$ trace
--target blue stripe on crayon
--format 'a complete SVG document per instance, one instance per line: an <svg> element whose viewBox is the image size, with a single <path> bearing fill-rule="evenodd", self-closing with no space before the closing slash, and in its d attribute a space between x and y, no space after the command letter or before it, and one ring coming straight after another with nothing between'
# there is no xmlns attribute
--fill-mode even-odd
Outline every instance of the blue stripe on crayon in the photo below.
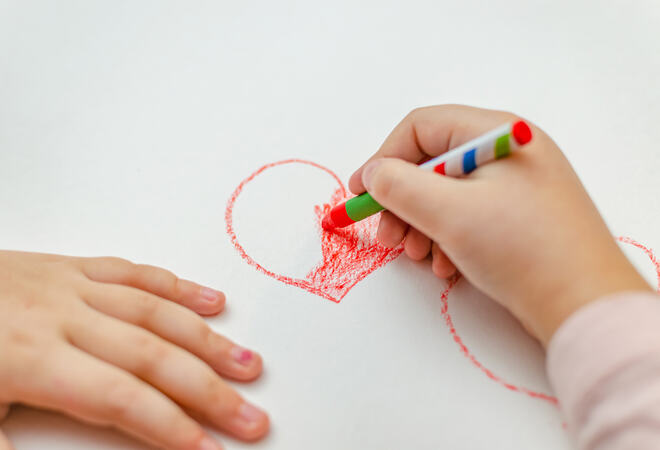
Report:
<svg viewBox="0 0 660 450"><path fill-rule="evenodd" d="M474 148L465 153L463 159L463 171L465 175L476 169L476 148Z"/></svg>

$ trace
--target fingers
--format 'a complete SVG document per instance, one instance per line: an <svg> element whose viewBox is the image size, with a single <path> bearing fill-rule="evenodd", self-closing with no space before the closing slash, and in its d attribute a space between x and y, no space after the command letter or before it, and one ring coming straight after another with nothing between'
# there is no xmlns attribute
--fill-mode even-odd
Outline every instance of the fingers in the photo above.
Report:
<svg viewBox="0 0 660 450"><path fill-rule="evenodd" d="M433 243L431 251L432 253L432 270L435 275L440 278L446 279L452 277L456 272L456 267L436 243Z"/></svg>
<svg viewBox="0 0 660 450"><path fill-rule="evenodd" d="M389 248L393 248L400 244L404 238L408 229L408 224L388 211L383 211L381 214L377 234L377 238L382 245Z"/></svg>
<svg viewBox="0 0 660 450"><path fill-rule="evenodd" d="M183 406L199 413L215 426L230 433L243 440L252 440L260 438L267 432L269 424L266 414L243 400L239 394L222 380L209 366L193 355L143 329L94 312L95 317L70 326L68 332L68 336L71 343L82 350L124 370L147 382Z"/></svg>
<svg viewBox="0 0 660 450"><path fill-rule="evenodd" d="M440 176L432 172L426 171L410 163L397 159L386 158L371 162L363 174L364 181L373 197L383 206L421 232L432 239L442 243L441 231L445 231L443 226L455 217L460 217L462 212L469 184L463 180Z"/></svg>
<svg viewBox="0 0 660 450"><path fill-rule="evenodd" d="M223 293L187 280L180 279L172 273L164 269L148 265L137 264L118 258L108 257L104 258L81 258L81 267L86 276L96 282L118 284L134 287L141 290L150 292L158 296L180 304L202 315L211 315L219 313L225 306L225 297Z"/></svg>
<svg viewBox="0 0 660 450"><path fill-rule="evenodd" d="M409 257L414 260L422 260L428 255L431 249L431 240L421 232L414 228L409 228L408 224L388 211L384 211L381 215L377 236L381 244L389 248L397 247L405 237L404 250Z"/></svg>
<svg viewBox="0 0 660 450"><path fill-rule="evenodd" d="M461 105L441 105L416 109L409 113L393 130L376 153L352 175L349 181L349 189L356 194L364 192L365 188L362 178L364 167L372 160L382 158L397 158L416 163L420 162L430 156L436 156L481 134L495 127L514 120L515 116L506 112L475 108Z"/></svg>
<svg viewBox="0 0 660 450"><path fill-rule="evenodd" d="M204 361L220 374L237 380L246 381L254 379L262 373L262 360L259 354L239 346L228 339L212 331L205 321L196 314L181 306L164 300L152 294L131 287L93 283L83 295L84 301L93 308L105 314L146 329L166 340L192 353Z"/></svg>
<svg viewBox="0 0 660 450"><path fill-rule="evenodd" d="M112 426L161 448L176 450L218 450L223 448L210 438L199 424L186 415L182 409L164 395L144 382L118 368L94 358L70 346L61 346L49 355L49 364L43 364L47 371L25 380L27 395L21 401L35 406L62 411L81 420L98 425Z"/></svg>
<svg viewBox="0 0 660 450"><path fill-rule="evenodd" d="M431 252L431 240L417 229L411 228L408 232L405 239L404 248L406 253L411 259L419 261L425 258Z"/></svg>

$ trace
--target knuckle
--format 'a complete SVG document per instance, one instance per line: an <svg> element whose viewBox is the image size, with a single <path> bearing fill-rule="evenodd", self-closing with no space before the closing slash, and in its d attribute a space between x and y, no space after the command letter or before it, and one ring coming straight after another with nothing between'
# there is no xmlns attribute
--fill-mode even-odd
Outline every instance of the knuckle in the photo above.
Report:
<svg viewBox="0 0 660 450"><path fill-rule="evenodd" d="M221 361L228 358L231 345L228 341L212 331L209 327L200 327L198 333L200 337L200 341L202 344L202 353L212 360L217 361Z"/></svg>
<svg viewBox="0 0 660 450"><path fill-rule="evenodd" d="M180 292L180 279L173 273L168 270L149 265L141 265L136 265L136 276L143 279L148 279L159 291L169 293L167 294L177 296Z"/></svg>
<svg viewBox="0 0 660 450"><path fill-rule="evenodd" d="M199 341L203 343L205 346L212 347L215 342L216 335L206 323L202 320L197 320L197 316L193 323L193 327L195 328Z"/></svg>
<svg viewBox="0 0 660 450"><path fill-rule="evenodd" d="M414 123L420 117L437 107L433 106L422 106L414 108L405 116L404 121L410 122Z"/></svg>
<svg viewBox="0 0 660 450"><path fill-rule="evenodd" d="M53 347L41 339L37 338L30 332L14 328L10 328L5 335L5 339L8 344L6 348L10 355L7 361L16 361L20 366L33 370L43 365L43 361L45 361L51 352Z"/></svg>
<svg viewBox="0 0 660 450"><path fill-rule="evenodd" d="M124 265L125 266L132 266L135 264L130 261L126 259L118 257L110 256L106 256L104 257L92 258L93 260L110 265L120 266Z"/></svg>
<svg viewBox="0 0 660 450"><path fill-rule="evenodd" d="M204 439L206 439L206 434L202 428L197 426L193 426L184 439L182 448L189 449L193 449L202 448L201 446ZM179 420L178 422L183 422L183 420Z"/></svg>
<svg viewBox="0 0 660 450"><path fill-rule="evenodd" d="M169 278L165 281L166 283L167 289L171 294L171 298L178 299L182 297L182 280L174 274L170 272L166 272L169 274Z"/></svg>
<svg viewBox="0 0 660 450"><path fill-rule="evenodd" d="M209 387L211 405L214 405L215 413L216 417L225 418L230 417L236 414L238 408L243 401L242 397L233 389L226 386L217 378L216 378Z"/></svg>
<svg viewBox="0 0 660 450"><path fill-rule="evenodd" d="M220 360L226 357L226 347L223 343L219 335L214 332L207 324L207 323L196 314L189 310L182 310L181 324L186 328L186 331L190 336L197 353L214 360Z"/></svg>
<svg viewBox="0 0 660 450"><path fill-rule="evenodd" d="M172 408L170 412L163 418L162 425L162 429L171 433L172 439L175 444L174 448L190 449L207 448L205 447L200 447L200 442L207 436L202 427L179 408Z"/></svg>
<svg viewBox="0 0 660 450"><path fill-rule="evenodd" d="M384 163L379 167L374 176L372 191L375 191L376 196L387 201L392 197L400 185L402 180L400 168L399 169L398 164L392 161L393 162Z"/></svg>
<svg viewBox="0 0 660 450"><path fill-rule="evenodd" d="M187 333L193 337L197 342L201 342L204 344L212 344L213 342L212 337L214 334L208 324L196 313L189 309L177 304L169 305L176 314L179 319L181 326L185 328Z"/></svg>
<svg viewBox="0 0 660 450"><path fill-rule="evenodd" d="M149 376L154 374L170 356L172 351L168 345L145 333L139 335L133 339L132 345L137 355L139 355L136 359L134 369L136 373L142 376Z"/></svg>
<svg viewBox="0 0 660 450"><path fill-rule="evenodd" d="M465 226L450 226L435 233L444 237L446 242L450 242L452 246L457 247L463 247L468 241L469 237L469 233Z"/></svg>
<svg viewBox="0 0 660 450"><path fill-rule="evenodd" d="M411 110L410 111L406 116L407 119L412 119L417 116L423 111L425 107L416 107Z"/></svg>
<svg viewBox="0 0 660 450"><path fill-rule="evenodd" d="M513 113L514 112L506 111L500 111L501 114L503 119L504 120L508 122L514 122L520 120L525 120L518 115Z"/></svg>
<svg viewBox="0 0 660 450"><path fill-rule="evenodd" d="M145 326L151 323L153 319L157 314L161 307L160 302L152 296L146 293L140 293L135 300L135 310L138 311L137 324L141 326Z"/></svg>
<svg viewBox="0 0 660 450"><path fill-rule="evenodd" d="M111 421L116 422L122 422L128 420L136 409L138 404L142 401L143 395L143 389L123 380L115 380L107 385L105 391L105 398L103 404L104 411L102 415Z"/></svg>
<svg viewBox="0 0 660 450"><path fill-rule="evenodd" d="M8 403L12 392L18 391L33 379L35 373L41 373L46 372L46 368L52 361L52 355L55 351L55 345L43 339L37 338L33 333L12 327L9 327L0 337L0 375L0 402Z"/></svg>
<svg viewBox="0 0 660 450"><path fill-rule="evenodd" d="M12 328L7 331L6 336L8 343L9 348L20 349L33 348L36 340L32 334L20 329Z"/></svg>
<svg viewBox="0 0 660 450"><path fill-rule="evenodd" d="M440 112L444 110L458 110L466 108L466 105L454 104L438 104L436 105L427 105L419 107L414 108L408 113L407 118L414 119L426 116L432 113Z"/></svg>

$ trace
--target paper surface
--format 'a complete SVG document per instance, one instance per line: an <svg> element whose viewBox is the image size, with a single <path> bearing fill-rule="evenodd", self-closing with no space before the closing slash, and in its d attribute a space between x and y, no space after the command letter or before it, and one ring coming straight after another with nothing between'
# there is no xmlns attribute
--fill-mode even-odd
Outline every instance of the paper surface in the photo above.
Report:
<svg viewBox="0 0 660 450"><path fill-rule="evenodd" d="M343 182L379 145L394 125L414 106L458 102L514 111L542 126L563 148L615 235L629 236L649 247L660 248L659 178L660 58L657 53L659 9L657 3L597 2L410 2L335 2L324 6L293 2L237 4L170 2L0 2L0 206L4 212L0 228L4 248L81 255L115 255L168 268L185 277L222 289L228 296L227 312L208 321L216 330L262 353L266 372L256 384L236 384L246 397L270 411L273 432L259 444L244 444L219 435L228 449L562 449L570 448L556 405L531 393L553 396L545 376L543 351L508 314L461 279L448 293L446 282L433 277L428 263L414 263L403 255L363 278L336 302L265 275L243 260L226 232L226 203L241 181L267 163L300 157L334 171ZM270 169L248 184L237 199L232 215L238 241L253 259L276 274L303 280L323 258L313 208L328 201L339 184L327 173L298 163ZM56 414L16 408L2 426L19 449L141 449L146 447L116 432L87 426ZM626 252L654 286L656 273L643 251L625 244Z"/></svg>

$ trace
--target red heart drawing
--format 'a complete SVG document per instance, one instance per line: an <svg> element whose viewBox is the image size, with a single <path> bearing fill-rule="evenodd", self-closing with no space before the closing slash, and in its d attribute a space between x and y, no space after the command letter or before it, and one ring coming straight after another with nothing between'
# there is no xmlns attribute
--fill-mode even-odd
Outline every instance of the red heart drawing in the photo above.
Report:
<svg viewBox="0 0 660 450"><path fill-rule="evenodd" d="M354 286L372 272L393 260L404 250L402 245L392 249L386 248L378 243L376 237L378 218L373 216L350 227L329 232L321 229L320 222L333 206L349 197L346 189L337 175L327 168L313 162L299 159L289 159L265 165L242 181L229 198L225 214L226 230L234 246L244 260L261 272L279 281L305 290L334 302L339 303ZM315 225L319 233L323 260L310 270L303 280L272 272L249 256L239 242L236 232L233 227L233 209L238 198L245 186L266 170L286 164L303 164L322 170L334 178L338 186L327 203L313 206L316 218Z"/></svg>

